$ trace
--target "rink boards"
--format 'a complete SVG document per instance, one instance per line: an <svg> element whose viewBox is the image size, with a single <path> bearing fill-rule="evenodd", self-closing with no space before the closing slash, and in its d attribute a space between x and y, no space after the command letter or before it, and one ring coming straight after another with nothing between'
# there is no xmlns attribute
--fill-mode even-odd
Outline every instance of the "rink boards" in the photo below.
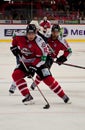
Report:
<svg viewBox="0 0 85 130"><path fill-rule="evenodd" d="M85 26L83 23L82 25L78 24L73 25L67 24L69 25L65 24L60 25L61 29L62 27L62 32L63 38L65 38L66 39L68 43L78 43L76 42L80 43L83 42L81 43L85 43ZM0 24L0 41L1 43L6 42L7 43L11 43L12 38L14 30L15 31L25 30L27 25L26 24L22 25L15 24L17 25L11 24L13 25L7 24Z"/></svg>

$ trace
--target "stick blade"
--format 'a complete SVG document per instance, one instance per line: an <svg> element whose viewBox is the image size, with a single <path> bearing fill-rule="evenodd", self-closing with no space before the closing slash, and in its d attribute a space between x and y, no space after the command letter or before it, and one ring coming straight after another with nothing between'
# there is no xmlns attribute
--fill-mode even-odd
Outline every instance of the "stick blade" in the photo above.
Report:
<svg viewBox="0 0 85 130"><path fill-rule="evenodd" d="M49 109L51 107L49 106L51 105L47 104L42 108L45 109Z"/></svg>

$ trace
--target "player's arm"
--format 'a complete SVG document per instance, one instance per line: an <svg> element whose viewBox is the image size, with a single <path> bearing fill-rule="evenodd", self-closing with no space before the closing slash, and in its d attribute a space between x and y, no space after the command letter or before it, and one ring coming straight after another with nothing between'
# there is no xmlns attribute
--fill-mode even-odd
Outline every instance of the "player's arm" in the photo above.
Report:
<svg viewBox="0 0 85 130"><path fill-rule="evenodd" d="M17 36L15 38L14 36L12 42L12 46L10 48L11 52L12 50L13 55L17 57L19 55L21 55L20 50L18 47L18 40Z"/></svg>
<svg viewBox="0 0 85 130"><path fill-rule="evenodd" d="M72 54L72 49L71 48L66 41L65 39L62 44L61 42L61 49L63 52L63 54L58 58L57 58L56 62L60 65L67 61L68 57Z"/></svg>

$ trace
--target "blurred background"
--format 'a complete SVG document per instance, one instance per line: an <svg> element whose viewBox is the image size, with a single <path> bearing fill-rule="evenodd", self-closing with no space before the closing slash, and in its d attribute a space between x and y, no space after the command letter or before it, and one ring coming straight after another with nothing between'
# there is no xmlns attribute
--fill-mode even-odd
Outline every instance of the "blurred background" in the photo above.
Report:
<svg viewBox="0 0 85 130"><path fill-rule="evenodd" d="M75 24L80 23L85 23L85 0L0 0L0 23L11 23L11 25L14 21L12 20L18 20L18 23L23 24L29 23L31 20L36 19L39 21L45 16L47 16L48 20L57 20L59 24L60 23L63 24L63 23L67 24L71 23Z"/></svg>

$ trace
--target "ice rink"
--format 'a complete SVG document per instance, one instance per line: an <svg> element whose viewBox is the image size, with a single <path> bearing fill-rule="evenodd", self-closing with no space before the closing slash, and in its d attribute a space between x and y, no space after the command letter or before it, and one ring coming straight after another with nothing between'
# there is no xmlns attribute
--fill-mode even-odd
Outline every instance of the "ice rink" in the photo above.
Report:
<svg viewBox="0 0 85 130"><path fill-rule="evenodd" d="M9 96L9 92L8 91L12 81L11 75L13 70L16 66L15 58L12 54L10 50L10 43L0 43L0 130L85 130L85 69L81 69L72 67L66 66L65 65L59 66L56 64L53 65L51 71L53 75L60 84L65 91L69 96L72 102L72 104L64 104L62 100L56 95L42 82L41 82L39 86L41 90L49 102L50 104L50 108L48 109L43 109L43 107L46 103L41 95L37 89L34 91L31 90L31 93L34 98L34 104L26 106L22 104L22 100L24 97L20 94L18 90L17 89L15 93L13 96ZM73 52L72 55L67 62L73 64L83 66L85 67L85 43L68 43L71 47ZM32 82L32 80L26 78L26 79L29 89Z"/></svg>

